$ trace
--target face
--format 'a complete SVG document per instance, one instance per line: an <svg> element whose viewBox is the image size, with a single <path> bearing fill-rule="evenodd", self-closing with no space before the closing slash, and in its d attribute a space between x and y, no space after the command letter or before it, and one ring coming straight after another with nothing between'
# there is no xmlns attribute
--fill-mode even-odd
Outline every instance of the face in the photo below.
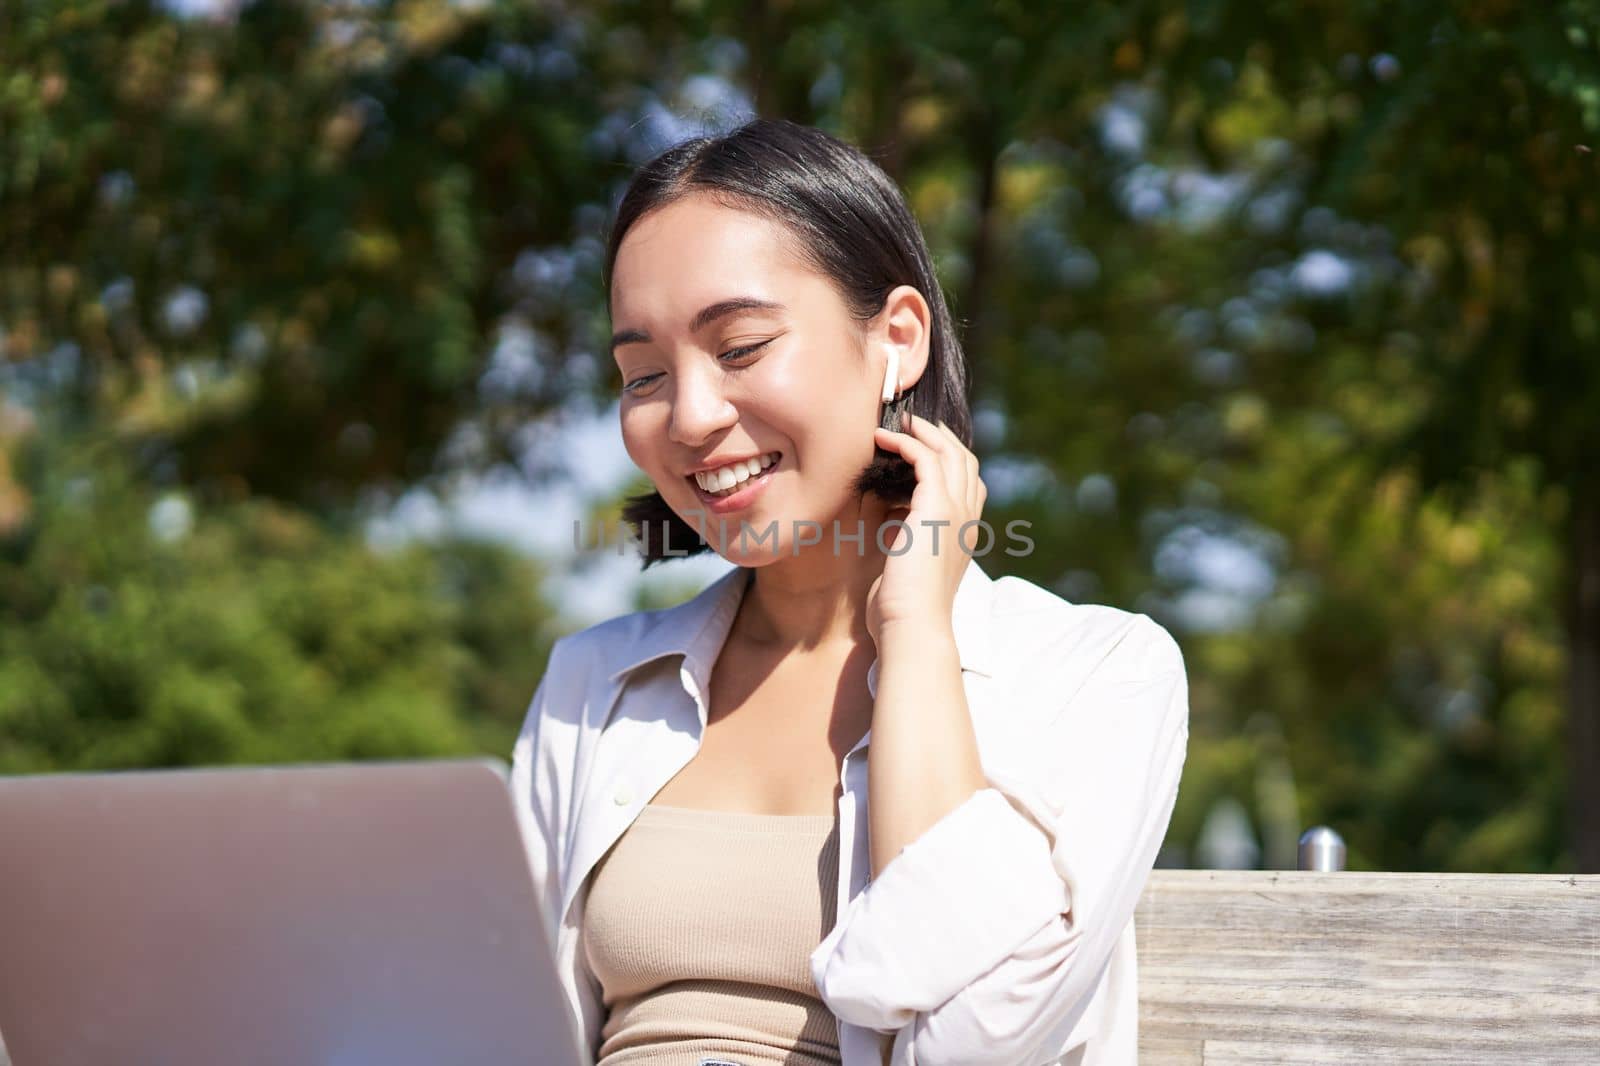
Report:
<svg viewBox="0 0 1600 1066"><path fill-rule="evenodd" d="M856 324L831 282L798 258L782 225L693 194L647 214L632 225L619 248L613 271L611 314L621 386L620 420L625 449L673 510L725 557L741 565L755 565L774 554L768 527L776 531L776 554L791 555L796 525L805 519L819 523L826 544L835 518L844 534L855 533L859 507L851 483L872 459L886 353L868 358L870 332ZM691 473L749 458L768 465L725 496L708 493ZM748 546L740 545L741 522L751 529ZM756 534L770 538L757 547Z"/></svg>

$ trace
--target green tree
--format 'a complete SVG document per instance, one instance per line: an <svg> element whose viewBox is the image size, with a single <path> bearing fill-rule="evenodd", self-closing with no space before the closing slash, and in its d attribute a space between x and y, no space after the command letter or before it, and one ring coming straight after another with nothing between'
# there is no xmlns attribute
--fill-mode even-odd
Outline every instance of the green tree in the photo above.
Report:
<svg viewBox="0 0 1600 1066"><path fill-rule="evenodd" d="M125 464L99 446L37 434L20 446L18 467L34 504L28 521L0 542L0 772L413 757L484 752L507 756L555 634L556 620L539 598L539 570L501 548L469 543L412 544L386 553L367 546L357 532L337 532L269 499L199 508L182 490L156 491L129 476Z"/></svg>
<svg viewBox="0 0 1600 1066"><path fill-rule="evenodd" d="M1441 2L1403 5L1363 3L1316 11L1213 3L1151 48L1167 76L1202 83L1219 59L1240 74L1205 93L1186 132L1224 158L1236 151L1225 116L1249 93L1269 95L1283 102L1266 131L1290 140L1310 199L1383 226L1398 241L1407 287L1333 323L1337 356L1286 379L1314 404L1325 405L1331 390L1377 385L1389 390L1388 411L1353 440L1375 470L1410 470L1423 488L1469 512L1486 484L1544 501L1542 516L1555 535L1559 567L1536 567L1544 602L1556 606L1565 635L1569 813L1573 862L1580 871L1600 871L1600 419L1599 319L1593 305L1600 284L1600 169L1594 152L1600 131L1600 8L1579 0L1533 7ZM1511 643L1520 617L1501 618L1501 640ZM1529 602L1520 619L1545 613Z"/></svg>
<svg viewBox="0 0 1600 1066"><path fill-rule="evenodd" d="M178 20L150 2L21 3L0 14L0 68L8 72L0 104L0 309L8 354L67 377L55 394L83 419L111 423L170 455L190 484L213 499L266 495L326 510L348 503L373 484L404 485L435 472L436 455L466 421L478 424L484 461L518 459L511 437L526 418L581 388L593 368L569 292L523 253L572 242L575 227L594 229L619 149L593 134L602 117L595 55L581 20L525 4L472 13L443 4L268 3L243 6L236 24ZM536 327L563 341L545 347L543 373L481 388L486 336L502 325Z"/></svg>
<svg viewBox="0 0 1600 1066"><path fill-rule="evenodd" d="M632 164L673 135L734 122L728 100L832 130L866 147L905 186L929 236L972 357L991 520L1031 519L1036 552L994 563L1076 598L1147 609L1178 630L1191 664L1195 740L1171 842L1187 848L1215 797L1246 796L1265 821L1289 765L1303 821L1330 820L1349 837L1355 863L1393 868L1600 869L1600 597L1596 472L1595 253L1596 9L1586 2L1279 5L1161 0L1054 7L941 3L590 5L311 4L248 5L235 25L175 19L149 3L14 4L0 11L0 389L24 410L61 413L69 440L94 426L126 453L126 509L91 537L16 444L0 444L0 529L11 529L9 590L54 589L7 628L10 712L71 717L87 697L57 693L81 658L145 706L212 708L224 737L253 716L168 641L222 640L218 619L187 629L102 638L95 621L47 622L89 592L31 544L73 544L178 582L188 566L271 618L297 619L291 600L321 602L323 632L283 661L316 662L347 633L363 634L339 683L273 680L264 691L312 691L352 722L388 688L402 724L421 706L514 705L533 679L483 669L474 697L400 680L410 660L450 673L453 647L506 663L529 624L501 555L447 551L500 609L475 611L479 631L437 621L414 580L443 556L375 557L352 532L367 492L508 459L535 476L566 458L528 445L527 426L555 406L605 403L616 384L603 355L597 260L609 203ZM187 543L220 545L161 572L175 550L145 533L148 507L179 485L197 518ZM299 528L310 547L283 570L244 567L263 526ZM1219 549L1256 559L1260 586L1222 598L1200 562ZM465 744L456 714L395 728L421 746ZM137 727L126 742L131 757L169 757ZM346 571L396 597L355 595ZM107 647L147 649L136 669ZM61 761L105 757L67 744ZM1560 770L1564 722L1574 762Z"/></svg>

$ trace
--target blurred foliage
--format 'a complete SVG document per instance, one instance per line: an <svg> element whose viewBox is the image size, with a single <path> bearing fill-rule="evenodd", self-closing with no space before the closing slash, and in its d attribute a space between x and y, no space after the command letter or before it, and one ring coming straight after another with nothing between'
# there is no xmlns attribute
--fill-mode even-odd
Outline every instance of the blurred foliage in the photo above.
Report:
<svg viewBox="0 0 1600 1066"><path fill-rule="evenodd" d="M25 531L0 543L0 772L386 758L508 751L553 638L534 566L499 549L470 543L412 544L387 554L267 499L198 510L180 490L157 494L128 476L125 465L105 444L53 447L39 434L20 451L21 480L37 503Z"/></svg>
<svg viewBox="0 0 1600 1066"><path fill-rule="evenodd" d="M1167 858L1203 862L1208 812L1242 802L1272 863L1289 862L1295 827L1326 821L1345 833L1354 867L1503 870L1600 869L1600 592L1600 501L1600 165L1600 6L1589 0L1302 4L1159 0L1061 5L893 0L873 4L289 2L219 5L226 18L178 18L147 2L22 3L0 12L0 536L4 535L0 758L8 768L482 748L504 752L554 628L531 592L538 576L495 549L444 544L385 557L361 541L358 521L372 498L504 462L537 481L567 462L539 428L554 408L598 409L616 397L597 274L608 209L632 166L674 139L758 112L822 126L861 145L902 183L925 226L971 358L990 521L1031 520L1034 554L985 562L1077 599L1147 610L1180 636L1192 676L1193 744ZM174 499L193 512L193 532L169 544L150 530Z"/></svg>
<svg viewBox="0 0 1600 1066"><path fill-rule="evenodd" d="M534 325L562 315L520 252L569 240L576 219L592 231L604 221L599 205L582 214L599 166L612 158L587 136L600 115L584 53L569 51L553 18L530 6L470 20L442 5L399 4L390 12L359 3L246 5L235 24L176 20L152 3L13 4L0 39L0 68L10 73L0 107L7 149L0 163L0 246L25 253L0 261L0 310L11 358L70 364L60 395L85 420L112 422L129 435L163 445L200 491L229 500L264 494L315 506L333 506L374 483L400 484L430 473L436 452L479 397L480 339L510 305ZM584 383L552 365L549 375L497 397L525 414ZM486 455L507 450L493 430L517 425L489 404L476 414Z"/></svg>

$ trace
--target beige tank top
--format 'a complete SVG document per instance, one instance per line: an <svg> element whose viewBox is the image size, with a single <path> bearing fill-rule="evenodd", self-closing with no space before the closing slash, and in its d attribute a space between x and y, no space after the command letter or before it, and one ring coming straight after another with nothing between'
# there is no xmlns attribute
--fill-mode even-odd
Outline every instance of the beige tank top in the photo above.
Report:
<svg viewBox="0 0 1600 1066"><path fill-rule="evenodd" d="M596 866L585 909L583 947L607 1008L597 1066L701 1066L706 1063L840 1066L837 1021L819 997L809 969L809 955L834 926L839 840L834 816L783 816L672 807L649 804Z"/></svg>

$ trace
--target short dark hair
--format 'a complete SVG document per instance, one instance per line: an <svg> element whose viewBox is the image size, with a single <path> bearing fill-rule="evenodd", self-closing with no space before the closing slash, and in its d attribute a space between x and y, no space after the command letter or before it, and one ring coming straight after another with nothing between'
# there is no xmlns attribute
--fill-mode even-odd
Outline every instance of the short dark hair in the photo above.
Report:
<svg viewBox="0 0 1600 1066"><path fill-rule="evenodd" d="M917 382L884 408L881 425L898 429L903 411L947 426L970 448L972 439L966 362L921 230L898 185L860 150L821 130L788 121L756 118L722 135L692 138L662 151L635 172L618 205L608 240L603 277L608 306L616 254L630 227L649 212L696 192L709 193L728 206L752 211L789 228L810 265L832 281L855 319L867 321L881 312L888 294L902 283L916 288L928 303L932 317L928 366ZM641 545L644 566L714 550L655 490L626 499L622 514ZM916 483L913 468L899 456L880 448L853 484L858 494L872 493L896 506L906 506Z"/></svg>

